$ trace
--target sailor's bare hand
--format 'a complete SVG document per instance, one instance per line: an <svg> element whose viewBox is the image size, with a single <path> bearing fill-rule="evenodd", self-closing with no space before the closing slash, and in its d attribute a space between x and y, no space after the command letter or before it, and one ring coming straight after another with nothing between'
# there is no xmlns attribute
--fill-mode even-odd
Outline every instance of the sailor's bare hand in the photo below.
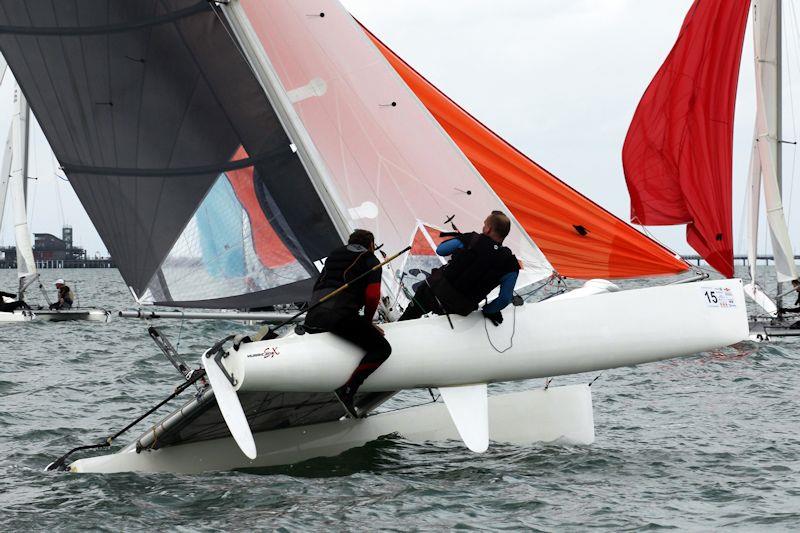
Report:
<svg viewBox="0 0 800 533"><path fill-rule="evenodd" d="M385 333L383 329L379 326L375 324L372 324L375 329L382 335L385 336Z"/></svg>

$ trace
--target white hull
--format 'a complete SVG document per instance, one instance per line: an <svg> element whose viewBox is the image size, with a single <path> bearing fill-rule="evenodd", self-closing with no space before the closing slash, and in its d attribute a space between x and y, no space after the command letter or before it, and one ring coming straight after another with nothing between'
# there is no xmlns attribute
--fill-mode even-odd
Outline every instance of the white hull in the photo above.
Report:
<svg viewBox="0 0 800 533"><path fill-rule="evenodd" d="M118 453L78 460L70 465L71 472L109 473L126 471L191 473L248 468L257 468L293 463L318 457L332 457L385 435L396 434L415 442L458 440L459 436L443 403L439 402L370 416L366 419L338 421L263 432L254 435L259 452L258 457L251 461L244 456L232 438L219 439L185 444L136 453L134 443ZM490 436L493 441L522 445L540 442L587 445L593 443L595 436L590 388L585 384L489 396Z"/></svg>
<svg viewBox="0 0 800 533"><path fill-rule="evenodd" d="M0 323L12 323L29 322L35 318L31 311L16 311L12 312L0 312Z"/></svg>
<svg viewBox="0 0 800 533"><path fill-rule="evenodd" d="M362 391L378 391L510 381L578 373L639 364L693 354L748 339L749 331L741 280L717 280L707 282L646 288L573 298L554 299L504 310L504 323L498 328L487 322L480 313L451 317L456 330L451 330L446 317L434 317L382 325L392 346L392 356L363 384ZM236 389L244 391L278 391L319 392L332 391L346 381L360 359L362 352L331 334L323 333L314 335L289 335L281 339L245 344L236 351L230 349L223 363L237 380Z"/></svg>
<svg viewBox="0 0 800 533"><path fill-rule="evenodd" d="M13 312L0 312L0 323L25 322L35 321L39 322L84 321L96 321L107 322L110 318L110 313L101 309L75 309L62 311L52 310L17 310Z"/></svg>

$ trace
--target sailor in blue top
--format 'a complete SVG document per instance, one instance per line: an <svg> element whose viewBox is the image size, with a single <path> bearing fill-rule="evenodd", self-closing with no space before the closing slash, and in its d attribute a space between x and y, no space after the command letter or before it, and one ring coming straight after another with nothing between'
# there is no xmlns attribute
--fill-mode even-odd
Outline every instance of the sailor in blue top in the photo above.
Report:
<svg viewBox="0 0 800 533"><path fill-rule="evenodd" d="M460 234L456 237L440 244L435 251L439 256L451 256L450 261L443 267L433 271L424 284L420 286L400 320L416 319L427 313L454 313L466 316L478 308L480 303L495 287L500 286L500 295L482 308L482 313L496 325L502 322L502 311L511 301L519 270L519 262L510 250L501 244L510 231L510 220L502 212L494 211L486 219L481 233Z"/></svg>

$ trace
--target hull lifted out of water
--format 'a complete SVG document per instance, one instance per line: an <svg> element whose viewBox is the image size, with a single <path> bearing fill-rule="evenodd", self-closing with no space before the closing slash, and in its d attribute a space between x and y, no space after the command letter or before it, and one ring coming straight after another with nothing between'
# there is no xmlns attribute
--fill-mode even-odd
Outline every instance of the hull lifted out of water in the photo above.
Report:
<svg viewBox="0 0 800 533"><path fill-rule="evenodd" d="M343 413L330 392L346 380L360 359L360 352L329 334L289 335L279 339L244 344L227 350L224 357L202 357L212 389L157 424L120 453L77 461L70 466L77 472L136 470L151 471L190 471L253 467L294 462L320 456L334 455L382 435L394 433L424 440L460 437L473 451L484 451L489 441L533 442L559 439L586 444L594 440L589 388L524 392L515 395L487 398L485 384L578 373L656 361L695 353L745 340L749 334L741 280L718 280L598 294L593 286L543 301L504 310L504 324L494 328L478 312L466 317L453 317L453 330L444 316L383 325L387 338L393 346L392 356L362 385L362 395L412 388L438 387L445 404L369 416L361 420L339 420ZM532 427L531 419L541 417L541 427ZM231 434L242 451L236 453Z"/></svg>

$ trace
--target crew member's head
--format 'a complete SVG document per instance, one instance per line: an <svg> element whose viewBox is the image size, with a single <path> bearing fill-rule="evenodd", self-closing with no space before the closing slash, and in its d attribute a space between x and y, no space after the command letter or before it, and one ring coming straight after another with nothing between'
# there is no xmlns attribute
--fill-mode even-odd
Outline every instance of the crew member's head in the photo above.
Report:
<svg viewBox="0 0 800 533"><path fill-rule="evenodd" d="M55 282L56 289L57 288L61 288L64 284L65 283L63 279L57 279Z"/></svg>
<svg viewBox="0 0 800 533"><path fill-rule="evenodd" d="M510 220L502 211L492 211L492 213L485 219L482 233L488 236L498 242L502 242L510 232Z"/></svg>
<svg viewBox="0 0 800 533"><path fill-rule="evenodd" d="M374 235L370 231L362 229L355 229L350 235L348 239L348 244L357 244L362 246L370 251L374 251L375 249Z"/></svg>

